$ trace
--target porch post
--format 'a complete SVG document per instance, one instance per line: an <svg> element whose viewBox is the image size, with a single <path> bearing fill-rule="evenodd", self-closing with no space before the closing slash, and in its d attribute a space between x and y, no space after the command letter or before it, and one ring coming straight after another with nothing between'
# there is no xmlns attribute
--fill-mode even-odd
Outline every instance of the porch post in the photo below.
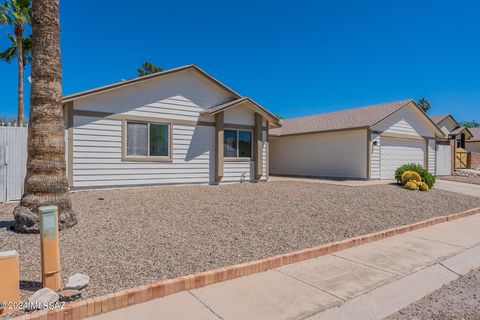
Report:
<svg viewBox="0 0 480 320"><path fill-rule="evenodd" d="M263 163L262 142L263 138L262 131L263 117L259 113L255 113L255 121L253 139L254 175L256 180L260 179L263 173Z"/></svg>
<svg viewBox="0 0 480 320"><path fill-rule="evenodd" d="M266 121L266 141L265 139L266 147L266 170L265 175L268 182L269 176L269 156L270 151L269 146L270 141L269 132L269 123L270 122Z"/></svg>
<svg viewBox="0 0 480 320"><path fill-rule="evenodd" d="M450 138L451 152L451 172L453 172L455 171L456 163L456 136L452 136L451 140Z"/></svg>
<svg viewBox="0 0 480 320"><path fill-rule="evenodd" d="M215 114L215 182L220 182L223 177L224 171L224 111Z"/></svg>

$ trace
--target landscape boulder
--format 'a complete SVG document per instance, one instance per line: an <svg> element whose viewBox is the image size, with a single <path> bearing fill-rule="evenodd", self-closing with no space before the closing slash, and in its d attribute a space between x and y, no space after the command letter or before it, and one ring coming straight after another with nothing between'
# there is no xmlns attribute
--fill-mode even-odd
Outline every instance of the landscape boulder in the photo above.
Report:
<svg viewBox="0 0 480 320"><path fill-rule="evenodd" d="M45 309L49 308L49 305L57 303L59 300L59 294L52 290L48 288L42 288L34 293L31 297L28 298L28 302L27 309L30 310L41 309Z"/></svg>
<svg viewBox="0 0 480 320"><path fill-rule="evenodd" d="M65 284L65 289L69 289L80 290L88 286L89 282L89 277L90 276L79 273L77 273L72 276L70 276L66 285Z"/></svg>
<svg viewBox="0 0 480 320"><path fill-rule="evenodd" d="M79 290L71 289L66 289L59 292L60 300L60 301L64 302L68 302L77 300L81 298L81 293Z"/></svg>

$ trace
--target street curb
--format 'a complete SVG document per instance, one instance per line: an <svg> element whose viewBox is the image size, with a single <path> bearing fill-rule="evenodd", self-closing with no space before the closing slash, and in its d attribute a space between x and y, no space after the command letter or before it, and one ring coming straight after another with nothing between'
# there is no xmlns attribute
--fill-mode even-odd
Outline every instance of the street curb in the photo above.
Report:
<svg viewBox="0 0 480 320"><path fill-rule="evenodd" d="M480 213L480 207L445 216L437 217L407 225L388 229L378 232L351 238L310 248L249 262L175 278L161 281L150 284L80 301L69 303L62 309L43 310L19 316L14 320L77 320L116 310L158 298L174 294L182 291L200 288L212 284L281 267L290 264L318 257L367 243L383 239L430 226Z"/></svg>

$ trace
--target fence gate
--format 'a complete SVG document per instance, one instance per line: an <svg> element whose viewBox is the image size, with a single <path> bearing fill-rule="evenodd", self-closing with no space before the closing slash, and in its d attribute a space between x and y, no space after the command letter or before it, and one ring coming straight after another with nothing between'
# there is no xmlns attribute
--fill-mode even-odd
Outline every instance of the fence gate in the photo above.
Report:
<svg viewBox="0 0 480 320"><path fill-rule="evenodd" d="M455 168L458 169L463 169L467 168L468 164L468 152L465 150L461 148L459 148L456 150L455 157Z"/></svg>
<svg viewBox="0 0 480 320"><path fill-rule="evenodd" d="M23 193L23 189L26 172L27 148L27 143L28 129L23 127L0 127L0 202L4 202L14 200L19 200Z"/></svg>

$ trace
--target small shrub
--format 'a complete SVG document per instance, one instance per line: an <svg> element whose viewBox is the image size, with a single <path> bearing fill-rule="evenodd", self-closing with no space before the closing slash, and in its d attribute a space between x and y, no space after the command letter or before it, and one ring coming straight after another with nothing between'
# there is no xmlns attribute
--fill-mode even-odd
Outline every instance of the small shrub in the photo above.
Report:
<svg viewBox="0 0 480 320"><path fill-rule="evenodd" d="M407 182L412 181L416 181L420 182L422 181L421 177L417 172L408 170L404 172L401 177L401 181L402 185L405 185Z"/></svg>
<svg viewBox="0 0 480 320"><path fill-rule="evenodd" d="M395 178L398 183L402 183L402 175L407 171L414 171L418 173L421 177L422 181L426 183L427 184L429 189L432 189L434 184L436 180L434 176L426 169L422 166L418 164L412 164L406 164L399 167L395 172Z"/></svg>
<svg viewBox="0 0 480 320"><path fill-rule="evenodd" d="M419 188L418 184L414 181L410 181L405 184L405 189L412 190L419 190Z"/></svg>

